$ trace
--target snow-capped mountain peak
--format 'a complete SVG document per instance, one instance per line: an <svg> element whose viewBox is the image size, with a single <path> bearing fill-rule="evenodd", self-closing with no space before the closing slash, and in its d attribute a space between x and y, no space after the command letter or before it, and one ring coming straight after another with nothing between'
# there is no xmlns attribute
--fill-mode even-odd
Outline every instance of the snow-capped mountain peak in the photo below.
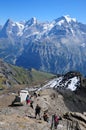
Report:
<svg viewBox="0 0 86 130"><path fill-rule="evenodd" d="M37 24L37 19L34 17L33 17L25 23L27 24L26 25L30 26L36 24Z"/></svg>
<svg viewBox="0 0 86 130"><path fill-rule="evenodd" d="M23 22L16 22L8 20L5 24L0 30L0 50L1 50L0 54L1 58L4 58L6 62L7 61L12 61L11 64L15 59L15 50L17 54L17 56L15 64L26 68L33 68L45 71L62 74L61 73L73 70L81 71L79 72L83 73L86 75L85 67L86 69L86 44L85 46L86 40L86 25L81 23L77 21L73 18L71 18L67 15L68 16L62 16L50 22L40 22L34 17L27 21ZM9 50L12 46L13 45L14 45L12 49L13 51L11 54ZM4 43L6 43L6 47L4 47ZM23 62L24 58L25 56L25 62ZM5 49L4 53L6 54L2 55ZM46 63L45 61L46 58Z"/></svg>
<svg viewBox="0 0 86 130"><path fill-rule="evenodd" d="M76 19L75 18L71 18L69 15L65 15L64 17L68 23L74 21L72 22L76 22Z"/></svg>
<svg viewBox="0 0 86 130"><path fill-rule="evenodd" d="M55 25L59 25L60 26L66 23L67 24L72 23L70 22L74 22L75 24L76 20L75 18L72 18L68 15L64 15L66 16L62 16L56 19L52 22L54 26Z"/></svg>

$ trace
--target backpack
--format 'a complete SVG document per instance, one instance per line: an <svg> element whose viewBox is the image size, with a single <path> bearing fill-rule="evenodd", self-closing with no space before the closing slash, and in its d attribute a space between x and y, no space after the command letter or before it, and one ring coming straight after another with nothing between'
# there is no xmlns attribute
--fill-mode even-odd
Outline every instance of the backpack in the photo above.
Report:
<svg viewBox="0 0 86 130"><path fill-rule="evenodd" d="M36 109L34 109L38 112L40 112L41 108L40 106L36 106Z"/></svg>
<svg viewBox="0 0 86 130"><path fill-rule="evenodd" d="M55 116L54 120L56 121L54 122L58 122L59 120L58 116Z"/></svg>

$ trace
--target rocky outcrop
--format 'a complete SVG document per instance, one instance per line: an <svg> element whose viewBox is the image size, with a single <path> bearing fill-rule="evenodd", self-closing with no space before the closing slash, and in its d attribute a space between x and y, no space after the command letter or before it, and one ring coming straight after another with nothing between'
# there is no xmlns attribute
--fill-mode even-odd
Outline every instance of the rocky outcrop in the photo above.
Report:
<svg viewBox="0 0 86 130"><path fill-rule="evenodd" d="M71 123L72 125L70 126L75 128L76 126L78 130L85 130L86 128L86 117L83 112L83 114L81 113L73 112L69 112L64 114L64 118L65 118L71 122L73 123ZM75 123L75 124L74 125L74 123Z"/></svg>

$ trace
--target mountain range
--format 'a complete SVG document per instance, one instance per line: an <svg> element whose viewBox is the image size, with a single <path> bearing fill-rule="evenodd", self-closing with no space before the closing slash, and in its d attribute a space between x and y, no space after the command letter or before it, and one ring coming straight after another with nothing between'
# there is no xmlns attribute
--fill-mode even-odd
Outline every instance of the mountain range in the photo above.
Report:
<svg viewBox="0 0 86 130"><path fill-rule="evenodd" d="M63 16L54 20L50 22L40 22L34 17L27 21L15 22L9 19L6 22L3 26L0 26L0 58L1 58L5 61L9 62L9 63L24 67L25 68L35 68L35 69L49 72L61 74L65 73L69 71L78 71L85 75L86 75L86 69L85 71L86 61L86 25L77 21L77 20L67 15L68 16Z"/></svg>

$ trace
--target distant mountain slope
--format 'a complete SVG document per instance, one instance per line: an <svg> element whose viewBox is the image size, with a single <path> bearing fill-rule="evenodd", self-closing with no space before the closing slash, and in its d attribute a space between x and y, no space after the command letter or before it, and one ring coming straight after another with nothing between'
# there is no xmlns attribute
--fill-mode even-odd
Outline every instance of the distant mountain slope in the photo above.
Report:
<svg viewBox="0 0 86 130"><path fill-rule="evenodd" d="M44 81L49 79L53 77L55 75L51 74L42 72L34 70L35 69L30 70L26 70L26 69L20 67L14 66L5 62L2 62L4 61L0 59L0 89L1 89L9 87L13 87L13 85L18 85L18 84L20 85L25 84L30 85L35 84L33 85L40 83L44 82Z"/></svg>
<svg viewBox="0 0 86 130"><path fill-rule="evenodd" d="M54 20L51 22L40 22L35 18L31 18L30 20L23 22L13 22L12 20L8 19L4 25L0 30L0 57L9 62L10 63L27 68L35 68L35 69L49 72L58 73L65 73L69 71L78 71L86 75L85 67L86 65L86 25L79 22L75 19L67 15L68 16L63 16Z"/></svg>

